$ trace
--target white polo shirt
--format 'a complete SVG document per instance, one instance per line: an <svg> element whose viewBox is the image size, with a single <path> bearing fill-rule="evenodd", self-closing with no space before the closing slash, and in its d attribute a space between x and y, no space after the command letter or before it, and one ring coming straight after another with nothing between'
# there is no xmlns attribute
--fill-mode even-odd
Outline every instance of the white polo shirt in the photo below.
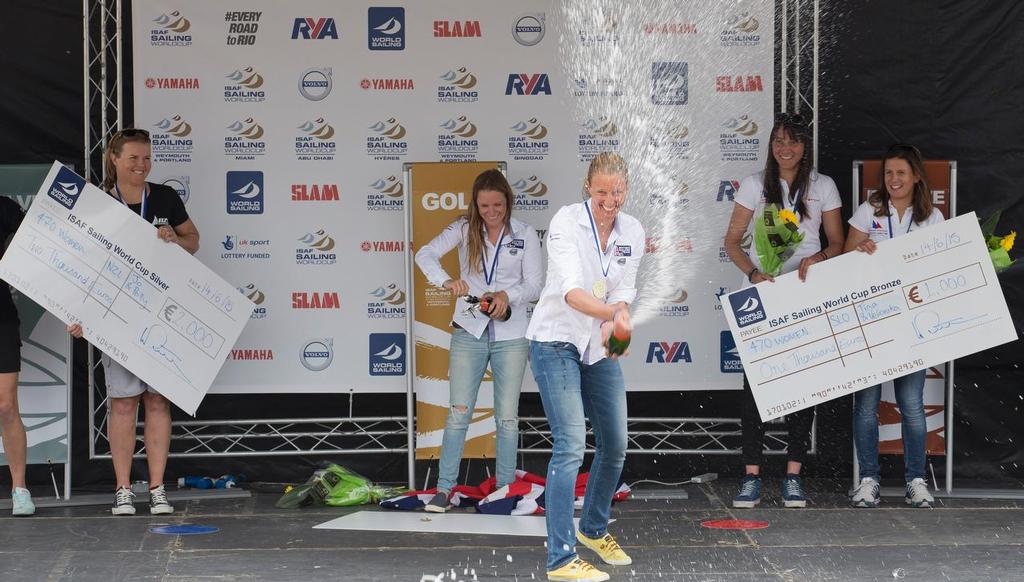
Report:
<svg viewBox="0 0 1024 582"><path fill-rule="evenodd" d="M804 235L804 239L791 257L783 264L780 274L797 270L802 259L820 251L822 247L819 233L822 225L822 216L824 212L841 208L842 204L838 190L833 180L829 177L812 170L809 178L807 191L803 195L808 214L806 218L799 215L799 231ZM754 216L755 220L766 204L763 190L764 178L764 171L744 177L734 198L735 203L755 212ZM753 224L752 220L743 241L751 241L749 248L745 249L752 262L759 270L763 270L752 241ZM783 197L782 207L795 212L794 201L790 200L788 183L780 179ZM741 288L748 288L751 284L744 273L741 283Z"/></svg>
<svg viewBox="0 0 1024 582"><path fill-rule="evenodd" d="M469 285L469 294L479 297L488 292L506 291L513 314L508 321L492 320L483 313L466 314L467 303L460 297L456 302L453 321L479 339L487 328L489 323L493 321L494 342L524 337L527 326L526 304L537 299L543 284L543 270L539 239L535 228L516 218L510 218L511 232L504 232L499 239L499 247L495 256L496 249L484 232L485 250L483 259L488 274L495 270L489 286L482 268L471 269L468 263L468 220L464 217L452 223L435 238L416 253L415 261L431 284L441 288L446 280L458 278L449 275L440 264L440 259L454 248L458 248L461 278Z"/></svg>
<svg viewBox="0 0 1024 582"><path fill-rule="evenodd" d="M546 282L526 335L528 339L544 342L558 341L571 343L576 346L585 364L592 364L604 358L604 348L600 340L600 320L584 314L569 306L565 299L566 293L577 288L592 294L595 282L602 278L606 279L607 296L600 299L609 304L621 302L632 303L636 296L636 276L645 248L646 237L642 224L630 215L620 212L617 216L606 248L599 254L587 204L582 202L562 207L551 221L547 237L548 269ZM604 276L602 262L608 266L607 278Z"/></svg>
<svg viewBox="0 0 1024 582"><path fill-rule="evenodd" d="M931 215L924 221L920 223L913 223L913 215L912 208L907 208L901 220L894 205L889 204L889 216L875 216L876 207L866 200L864 203L860 204L848 222L850 226L866 234L874 242L879 243L937 223L944 222L944 217L938 207L933 207Z"/></svg>

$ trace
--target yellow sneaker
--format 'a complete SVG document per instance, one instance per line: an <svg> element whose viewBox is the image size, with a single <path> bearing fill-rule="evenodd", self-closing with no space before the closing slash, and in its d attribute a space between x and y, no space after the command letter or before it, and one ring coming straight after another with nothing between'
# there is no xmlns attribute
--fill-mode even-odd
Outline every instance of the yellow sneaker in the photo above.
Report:
<svg viewBox="0 0 1024 582"><path fill-rule="evenodd" d="M623 551L611 534L607 534L599 539L591 539L579 532L576 535L578 541L585 546L595 551L604 562L611 565L628 565L632 563L632 559Z"/></svg>
<svg viewBox="0 0 1024 582"><path fill-rule="evenodd" d="M576 558L557 569L547 572L547 579L553 581L580 582L603 582L610 579L610 575L597 569L586 561Z"/></svg>

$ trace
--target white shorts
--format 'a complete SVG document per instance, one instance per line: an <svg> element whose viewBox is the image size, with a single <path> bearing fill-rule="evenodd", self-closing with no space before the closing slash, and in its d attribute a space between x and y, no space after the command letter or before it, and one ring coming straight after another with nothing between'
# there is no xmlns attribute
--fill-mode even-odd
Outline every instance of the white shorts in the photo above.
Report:
<svg viewBox="0 0 1024 582"><path fill-rule="evenodd" d="M126 398L138 396L147 391L158 394L160 393L144 382L118 363L114 362L108 355L102 354L100 360L104 368L107 394L108 398Z"/></svg>

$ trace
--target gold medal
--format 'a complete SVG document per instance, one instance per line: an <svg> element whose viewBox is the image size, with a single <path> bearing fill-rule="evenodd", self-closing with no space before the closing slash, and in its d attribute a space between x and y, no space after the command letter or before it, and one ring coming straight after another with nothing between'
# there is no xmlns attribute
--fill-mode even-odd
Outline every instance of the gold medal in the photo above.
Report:
<svg viewBox="0 0 1024 582"><path fill-rule="evenodd" d="M606 280L603 278L596 280L592 287L592 291L594 296L602 300L606 298L607 291L607 287Z"/></svg>

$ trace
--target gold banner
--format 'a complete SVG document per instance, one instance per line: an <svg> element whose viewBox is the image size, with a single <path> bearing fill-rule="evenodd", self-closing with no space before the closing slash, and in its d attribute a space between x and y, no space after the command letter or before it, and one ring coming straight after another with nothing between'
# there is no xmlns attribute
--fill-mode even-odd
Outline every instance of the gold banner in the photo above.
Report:
<svg viewBox="0 0 1024 582"><path fill-rule="evenodd" d="M447 290L434 287L418 268L414 266L411 290L415 308L413 331L415 346L415 365L414 388L416 396L417 459L431 459L440 457L440 445L448 410L448 384L450 323L455 302ZM498 162L453 162L449 163L413 163L409 169L409 207L411 231L410 251L414 254L451 223L468 211L474 179L483 171L500 167ZM471 421L463 457L476 458L493 458L495 451L493 409L478 406ZM441 264L451 277L458 278L460 271L457 248L442 258ZM491 389L491 373L487 371L482 389ZM426 333L417 333L418 328Z"/></svg>

